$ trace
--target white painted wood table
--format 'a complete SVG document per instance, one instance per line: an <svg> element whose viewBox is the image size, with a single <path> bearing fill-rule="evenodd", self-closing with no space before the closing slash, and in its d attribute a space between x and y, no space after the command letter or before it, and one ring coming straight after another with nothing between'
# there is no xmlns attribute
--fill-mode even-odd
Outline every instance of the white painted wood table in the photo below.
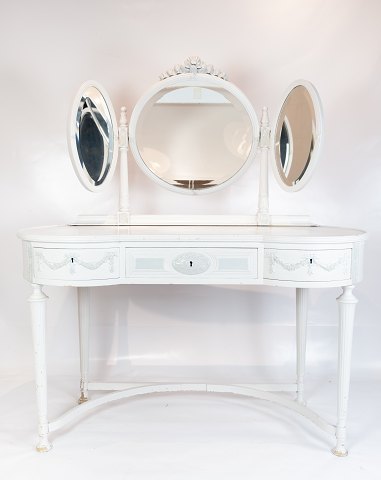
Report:
<svg viewBox="0 0 381 480"><path fill-rule="evenodd" d="M325 431L336 435L336 445L332 451L339 456L345 456L347 452L345 445L351 350L354 317L357 300L353 294L354 285L362 279L364 232L358 230L327 227L191 226L54 226L23 230L18 235L23 241L25 279L32 284L33 292L29 299L33 332L39 432L38 451L48 451L51 447L48 435L97 406L122 398L154 392L192 391L229 392L274 401L299 412ZM279 286L296 289L297 373L296 383L279 385L141 384L90 383L88 377L89 287L122 284L234 284ZM78 287L78 304L80 332L80 367L81 375L79 404L55 420L49 422L47 411L47 385L45 345L46 307L47 297L41 288L45 285L68 286ZM305 361L308 288L342 287L343 293L338 297L339 314L337 422L333 426L307 407L303 392ZM88 398L88 390L113 391L93 400ZM275 393L277 391L294 392L295 398Z"/></svg>

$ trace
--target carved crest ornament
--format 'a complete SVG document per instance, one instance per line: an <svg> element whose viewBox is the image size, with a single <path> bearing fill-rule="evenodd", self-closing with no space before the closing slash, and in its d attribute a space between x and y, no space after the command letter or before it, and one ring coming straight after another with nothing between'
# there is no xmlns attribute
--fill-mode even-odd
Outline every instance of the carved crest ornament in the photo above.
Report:
<svg viewBox="0 0 381 480"><path fill-rule="evenodd" d="M228 80L227 74L217 69L211 64L207 64L201 60L199 56L191 56L185 60L183 65L177 64L171 69L160 75L159 78L161 80L177 75L187 73L191 73L195 74L199 73L212 75L220 78L224 80Z"/></svg>

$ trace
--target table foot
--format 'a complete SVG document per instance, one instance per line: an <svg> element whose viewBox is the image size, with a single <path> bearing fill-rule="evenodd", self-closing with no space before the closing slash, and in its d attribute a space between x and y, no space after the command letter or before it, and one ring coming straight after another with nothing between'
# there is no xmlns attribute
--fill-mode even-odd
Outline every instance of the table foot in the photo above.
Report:
<svg viewBox="0 0 381 480"><path fill-rule="evenodd" d="M52 444L49 441L47 437L42 437L36 447L37 452L42 453L48 452L52 448Z"/></svg>
<svg viewBox="0 0 381 480"><path fill-rule="evenodd" d="M78 400L78 404L80 404L84 403L88 401L88 397L86 396L82 393L81 392L80 398Z"/></svg>
<svg viewBox="0 0 381 480"><path fill-rule="evenodd" d="M344 447L340 447L338 448L336 447L331 449L332 454L338 457L344 457L348 456L348 452L346 448Z"/></svg>

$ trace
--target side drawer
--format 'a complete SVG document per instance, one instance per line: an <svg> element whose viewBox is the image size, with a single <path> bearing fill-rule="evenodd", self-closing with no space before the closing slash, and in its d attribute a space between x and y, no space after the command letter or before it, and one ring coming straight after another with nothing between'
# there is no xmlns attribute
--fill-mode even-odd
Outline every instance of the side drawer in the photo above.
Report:
<svg viewBox="0 0 381 480"><path fill-rule="evenodd" d="M88 248L84 249L78 248L73 249L59 248L45 248L35 247L33 250L33 257L34 275L36 279L65 280L91 280L119 278L119 248Z"/></svg>
<svg viewBox="0 0 381 480"><path fill-rule="evenodd" d="M258 249L222 248L126 248L126 267L127 277L134 278L143 278L196 277L222 279L257 278Z"/></svg>
<svg viewBox="0 0 381 480"><path fill-rule="evenodd" d="M264 279L292 281L333 281L346 280L350 279L351 271L351 249L325 250L317 250L269 249L265 249L264 268Z"/></svg>

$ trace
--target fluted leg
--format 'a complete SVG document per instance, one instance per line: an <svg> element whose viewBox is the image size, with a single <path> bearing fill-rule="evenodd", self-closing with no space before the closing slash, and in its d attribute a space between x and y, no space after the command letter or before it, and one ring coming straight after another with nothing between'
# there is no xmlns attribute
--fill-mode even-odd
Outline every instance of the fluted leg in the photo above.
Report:
<svg viewBox="0 0 381 480"><path fill-rule="evenodd" d="M297 401L301 404L305 404L304 395L304 381L305 369L306 347L307 311L308 313L308 289L304 288L296 288L296 331L297 353Z"/></svg>
<svg viewBox="0 0 381 480"><path fill-rule="evenodd" d="M88 399L88 377L89 355L89 327L90 305L90 289L87 287L77 287L78 297L78 308L79 330L80 363L80 373L81 377L80 382L80 397L78 401L79 404L86 402Z"/></svg>
<svg viewBox="0 0 381 480"><path fill-rule="evenodd" d="M336 436L337 440L336 447L332 449L332 453L338 456L342 457L348 454L345 444L346 436L346 428L348 401L350 378L350 370L353 330L354 318L356 305L358 301L353 294L353 286L343 287L343 294L337 299L339 308L338 361L338 389L337 412L337 417Z"/></svg>
<svg viewBox="0 0 381 480"><path fill-rule="evenodd" d="M42 452L46 452L50 450L52 446L48 439L49 428L47 410L47 384L46 361L46 302L48 297L43 293L41 285L33 284L33 292L29 299L30 307L32 330L34 350L35 375L37 404L39 441L36 447L37 451Z"/></svg>

